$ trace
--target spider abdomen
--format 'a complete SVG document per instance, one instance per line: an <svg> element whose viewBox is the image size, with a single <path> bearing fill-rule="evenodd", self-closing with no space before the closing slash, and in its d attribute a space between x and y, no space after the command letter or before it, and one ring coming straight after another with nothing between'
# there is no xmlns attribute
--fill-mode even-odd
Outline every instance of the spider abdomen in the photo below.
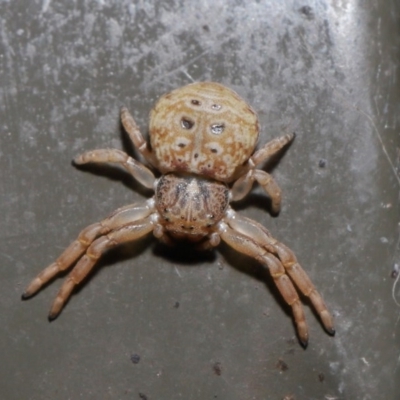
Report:
<svg viewBox="0 0 400 400"><path fill-rule="evenodd" d="M258 117L251 107L232 90L213 82L197 82L175 90L161 97L152 110L150 116L150 124L149 129L151 144L160 172L164 174L169 172L190 173L225 182L232 182L243 165L249 158L253 152L257 142L259 131Z"/></svg>

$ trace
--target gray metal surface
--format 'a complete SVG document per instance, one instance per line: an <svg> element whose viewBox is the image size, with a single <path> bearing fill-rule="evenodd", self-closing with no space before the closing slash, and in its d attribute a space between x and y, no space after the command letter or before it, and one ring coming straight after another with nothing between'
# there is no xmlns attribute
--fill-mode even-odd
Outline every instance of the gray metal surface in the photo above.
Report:
<svg viewBox="0 0 400 400"><path fill-rule="evenodd" d="M0 283L0 391L2 399L261 399L400 399L399 338L400 295L391 276L399 235L399 83L400 5L393 1L185 1L91 1L69 2L2 0L0 4ZM272 172L283 190L283 210L278 218L270 217L263 192L259 187L236 209L266 225L276 237L292 248L324 297L335 317L337 335L333 338L326 334L309 306L305 307L310 330L310 345L304 351L297 342L291 316L261 266L223 247L212 256L192 256L179 249L167 252L150 238L108 256L76 293L57 320L49 324L45 316L61 282L54 281L34 298L23 303L19 298L27 283L62 251L84 226L101 219L121 205L142 201L149 194L122 173L99 170L81 171L70 165L72 157L85 150L108 147L130 149L125 136L121 133L118 113L121 105L127 105L145 132L149 112L157 96L192 81L219 81L238 91L258 111L262 125L261 144L291 128L297 130L297 138Z"/></svg>

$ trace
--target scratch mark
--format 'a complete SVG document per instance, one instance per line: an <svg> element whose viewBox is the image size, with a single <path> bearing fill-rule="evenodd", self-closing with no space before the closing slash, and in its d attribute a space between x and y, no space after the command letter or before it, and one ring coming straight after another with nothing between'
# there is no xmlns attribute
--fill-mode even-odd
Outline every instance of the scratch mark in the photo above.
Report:
<svg viewBox="0 0 400 400"><path fill-rule="evenodd" d="M370 366L370 364L366 359L365 357L362 357L361 360L365 365Z"/></svg>
<svg viewBox="0 0 400 400"><path fill-rule="evenodd" d="M392 291L392 297L395 303L398 307L400 307L400 303L397 301L395 293L396 287L400 277L400 275L398 272L397 275L394 284L393 282ZM395 266L397 265L396 263Z"/></svg>
<svg viewBox="0 0 400 400"><path fill-rule="evenodd" d="M189 66L201 58L208 53L209 53L210 49L207 49L195 57L191 59L187 62L183 64L163 75L147 82L144 82L139 86L148 88L168 77L173 76L176 72L183 71L184 74L185 72L187 67Z"/></svg>
<svg viewBox="0 0 400 400"><path fill-rule="evenodd" d="M190 75L186 69L185 68L182 72L193 82L195 82L194 78Z"/></svg>
<svg viewBox="0 0 400 400"><path fill-rule="evenodd" d="M179 269L175 266L174 268L177 274L181 279L182 277L182 276L179 271Z"/></svg>
<svg viewBox="0 0 400 400"><path fill-rule="evenodd" d="M5 253L1 253L0 256L5 258L9 260L10 261L14 261L14 257L11 256Z"/></svg>
<svg viewBox="0 0 400 400"><path fill-rule="evenodd" d="M364 115L370 122L370 123L374 130L377 136L382 148L382 150L390 166L399 185L400 187L400 177L394 164L388 153L383 141L382 137L374 121L370 115L358 107L355 107L358 111Z"/></svg>
<svg viewBox="0 0 400 400"><path fill-rule="evenodd" d="M346 104L353 108L362 114L369 122L373 129L373 130L379 141L384 155L386 158L390 166L400 187L400 175L397 171L393 162L383 142L383 140L378 128L373 118L369 114L359 107L355 105L350 103L345 96L340 93L338 89L329 82L328 79L325 79L327 85L331 88L333 92L338 94ZM308 56L312 58L313 62L316 63L317 61L312 52L305 43L305 41L300 46L307 52ZM304 35L300 35L304 39ZM343 88L340 89L345 92ZM375 107L377 107L375 101ZM379 111L377 114L379 115ZM350 98L350 96L347 97Z"/></svg>
<svg viewBox="0 0 400 400"><path fill-rule="evenodd" d="M359 107L353 104L349 103L345 97L339 93L337 88L332 87L333 90L336 91L345 103L352 107L362 114L362 115L366 117L372 127L374 132L377 137L382 149L383 153L385 156L400 187L400 176L397 172L397 170L393 162L388 153L385 145L384 145L382 137L376 124L374 120L369 114Z"/></svg>
<svg viewBox="0 0 400 400"><path fill-rule="evenodd" d="M42 9L41 12L44 13L47 11L51 2L51 0L44 0L42 5Z"/></svg>

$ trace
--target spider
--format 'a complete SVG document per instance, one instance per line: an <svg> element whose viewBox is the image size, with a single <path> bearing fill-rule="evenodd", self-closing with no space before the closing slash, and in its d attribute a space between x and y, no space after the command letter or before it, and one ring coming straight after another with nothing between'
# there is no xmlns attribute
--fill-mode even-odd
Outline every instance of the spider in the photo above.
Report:
<svg viewBox="0 0 400 400"><path fill-rule="evenodd" d="M88 163L112 163L120 165L145 187L154 190L154 196L142 204L133 204L118 209L105 219L86 227L56 260L33 279L23 294L22 299L30 298L58 274L73 267L69 275L63 283L50 309L49 321L58 316L74 289L91 271L103 253L120 244L134 241L152 232L155 237L164 243L171 244L180 239L185 239L201 249L215 248L222 240L237 251L253 258L268 268L274 282L286 303L291 307L300 343L305 347L308 342L308 328L298 291L309 298L328 334L334 335L333 320L322 298L290 249L272 237L268 230L259 223L236 213L229 205L231 201L242 200L251 190L255 180L270 197L272 212L279 213L282 192L270 174L255 167L277 153L294 139L294 133L275 138L255 152L259 131L258 117L250 106L232 90L220 84L211 82L201 82L187 85L162 96L151 111L149 124L150 146L145 140L133 118L126 108L121 109L121 121L134 146L146 161L148 167L118 149L101 149L85 152L74 159L75 164L80 165ZM151 169L159 171L161 175L157 179Z"/></svg>

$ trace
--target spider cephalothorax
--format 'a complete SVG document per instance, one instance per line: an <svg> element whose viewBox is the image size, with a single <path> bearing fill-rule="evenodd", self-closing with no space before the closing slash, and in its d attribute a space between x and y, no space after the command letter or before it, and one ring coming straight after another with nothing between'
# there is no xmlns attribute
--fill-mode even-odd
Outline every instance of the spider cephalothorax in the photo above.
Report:
<svg viewBox="0 0 400 400"><path fill-rule="evenodd" d="M39 291L41 287L59 273L73 267L70 274L64 282L50 310L49 318L54 319L60 312L74 289L89 273L104 252L122 243L134 241L153 231L155 237L166 243L178 243L179 239L186 239L203 249L213 248L223 241L239 252L254 258L267 267L284 300L291 306L300 341L305 346L308 340L308 330L302 305L296 288L304 295L309 297L325 328L330 334L334 334L333 320L320 295L290 249L272 237L268 230L259 223L238 214L229 206L229 202L242 199L250 192L254 181L258 182L270 197L272 210L276 213L280 211L281 190L270 175L256 166L267 160L294 139L294 134L288 134L274 139L254 152L258 137L259 126L256 114L235 92L217 83L203 82L185 86L161 97L150 114L150 147L143 137L128 110L123 108L121 114L122 123L134 145L147 162L148 167L118 149L105 149L89 151L75 158L75 164L96 163L116 163L123 167L144 186L155 191L155 195L141 205L128 205L117 210L104 220L86 227L57 260L45 269L32 281L23 294L23 298L27 298ZM162 175L157 180L151 169L158 170Z"/></svg>

